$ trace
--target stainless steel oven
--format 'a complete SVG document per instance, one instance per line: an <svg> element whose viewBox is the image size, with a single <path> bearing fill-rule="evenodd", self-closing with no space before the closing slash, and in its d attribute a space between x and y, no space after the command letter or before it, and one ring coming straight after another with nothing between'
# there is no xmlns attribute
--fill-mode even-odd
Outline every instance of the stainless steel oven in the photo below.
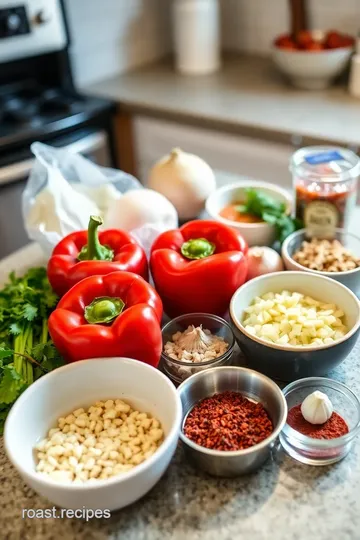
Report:
<svg viewBox="0 0 360 540"><path fill-rule="evenodd" d="M104 166L113 164L112 118L114 107L111 102L79 93L74 86L69 51L70 39L63 0L0 0L0 258L25 245L28 241L22 221L21 206L21 195L33 163L30 148L31 143L38 141L58 147L65 147L74 152L78 152Z"/></svg>

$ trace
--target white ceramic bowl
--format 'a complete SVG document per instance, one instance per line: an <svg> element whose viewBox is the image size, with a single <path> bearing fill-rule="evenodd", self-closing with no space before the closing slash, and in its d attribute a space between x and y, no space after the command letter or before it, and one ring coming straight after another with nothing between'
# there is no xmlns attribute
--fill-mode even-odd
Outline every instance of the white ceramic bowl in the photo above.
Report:
<svg viewBox="0 0 360 540"><path fill-rule="evenodd" d="M281 254L284 262L285 268L288 270L308 272L331 278L341 283L353 291L356 295L360 295L360 267L344 272L323 272L310 269L296 262L293 258L294 253L300 248L302 243L306 238L305 229L301 229L288 236L282 245L282 250ZM360 237L346 231L346 230L338 227L335 231L335 238L339 241L356 256L360 258Z"/></svg>
<svg viewBox="0 0 360 540"><path fill-rule="evenodd" d="M288 50L273 46L272 53L273 60L281 72L287 76L295 87L303 89L313 90L324 89L331 85L334 78L342 73L347 65L353 51L353 47L345 47L334 49L316 51L296 50ZM320 39L324 32L318 32Z"/></svg>
<svg viewBox="0 0 360 540"><path fill-rule="evenodd" d="M32 385L21 395L12 408L5 424L4 439L6 452L10 460L27 484L39 494L58 506L72 509L81 508L113 510L123 508L145 495L156 483L165 471L175 451L179 435L182 412L181 402L175 388L166 376L154 368L135 360L123 358L102 358L81 361L67 365L48 374ZM139 410L151 413L160 421L165 433L165 439L154 455L127 473L89 485L60 484L35 472L34 447L47 433L50 428L56 426L56 419L82 406L91 406L96 400L121 398L127 400Z"/></svg>
<svg viewBox="0 0 360 540"><path fill-rule="evenodd" d="M289 214L292 206L292 200L291 193L273 184L265 182L250 180L244 180L233 184L227 185L216 190L209 196L206 202L206 210L210 217L233 228L243 236L249 246L253 246L257 245L262 246L268 246L272 245L275 239L275 227L264 222L256 223L239 223L221 217L219 213L226 205L243 200L245 197L245 189L250 188L256 189L270 195L275 199L284 202L287 206Z"/></svg>

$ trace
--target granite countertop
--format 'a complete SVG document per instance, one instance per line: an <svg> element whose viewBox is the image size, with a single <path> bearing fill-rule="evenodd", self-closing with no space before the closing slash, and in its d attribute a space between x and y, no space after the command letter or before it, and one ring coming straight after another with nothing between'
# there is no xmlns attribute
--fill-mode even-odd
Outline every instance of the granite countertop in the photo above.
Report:
<svg viewBox="0 0 360 540"><path fill-rule="evenodd" d="M359 495L360 473L360 446L357 440L350 454L341 462L330 467L310 467L296 462L284 454L281 448L276 448L270 460L255 474L234 479L215 479L196 470L186 462L180 447L163 478L147 496L129 507L114 513L109 519L94 519L88 522L77 519L21 519L21 509L40 509L52 508L52 504L37 495L25 485L7 459L0 442L0 521L2 525L1 537L16 540L58 539L73 540L163 540L260 540L329 540L337 537L343 540L358 540L360 528L360 502ZM360 341L341 367L330 375L347 384L360 395L360 374L358 368L358 359L360 355Z"/></svg>
<svg viewBox="0 0 360 540"><path fill-rule="evenodd" d="M1 537L11 540L57 540L61 538L68 540L163 540L269 540L329 540L334 537L343 540L358 540L360 528L360 446L358 438L350 453L343 461L328 467L312 467L300 464L286 455L280 447L275 448L271 459L255 474L234 479L217 479L199 472L186 462L180 446L164 477L143 499L129 507L115 513L108 519L94 519L88 522L77 519L22 519L22 509L41 509L52 508L52 504L37 495L25 485L7 459L0 439L0 509ZM33 244L0 262L0 283L13 267L20 271L28 267L44 263L44 258L38 246ZM360 396L360 372L359 368L360 340L353 351L341 366L331 373L332 377L346 384Z"/></svg>
<svg viewBox="0 0 360 540"><path fill-rule="evenodd" d="M175 72L171 61L165 61L105 80L84 88L85 92L112 99L118 103L120 109L135 114L143 115L250 136L287 143L294 142L301 145L327 143L353 146L357 147L360 143L360 101L350 96L345 85L338 85L322 91L303 91L290 87L278 72L269 59L245 56L232 56L225 58L222 70L212 75L200 76L184 76Z"/></svg>

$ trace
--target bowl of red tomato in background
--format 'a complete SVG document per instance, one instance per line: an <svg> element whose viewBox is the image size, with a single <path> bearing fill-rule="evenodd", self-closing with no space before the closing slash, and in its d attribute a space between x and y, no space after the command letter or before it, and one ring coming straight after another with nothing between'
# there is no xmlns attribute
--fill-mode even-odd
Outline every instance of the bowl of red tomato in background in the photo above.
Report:
<svg viewBox="0 0 360 540"><path fill-rule="evenodd" d="M299 32L295 39L288 34L282 35L275 39L273 46L273 60L279 69L290 81L297 88L312 90L323 89L331 85L334 79L344 71L348 63L354 48L355 41L353 37L333 30L329 31L314 30Z"/></svg>
<svg viewBox="0 0 360 540"><path fill-rule="evenodd" d="M284 189L274 184L253 180L245 180L216 189L208 198L206 202L206 210L212 219L219 221L231 227L241 234L249 246L271 246L274 242L276 238L276 230L274 226L263 221L258 217L248 214L239 211L239 206L245 202L247 189L254 189L264 193L285 204L287 209L287 213L290 214L292 209L292 200L291 193Z"/></svg>

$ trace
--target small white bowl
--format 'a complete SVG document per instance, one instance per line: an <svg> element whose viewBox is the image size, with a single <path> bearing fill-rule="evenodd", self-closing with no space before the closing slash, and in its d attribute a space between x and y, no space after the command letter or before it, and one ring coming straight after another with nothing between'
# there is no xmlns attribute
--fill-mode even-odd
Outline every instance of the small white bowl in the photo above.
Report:
<svg viewBox="0 0 360 540"><path fill-rule="evenodd" d="M250 180L244 180L233 184L227 185L216 190L209 196L206 202L206 210L210 217L233 228L243 236L249 246L270 246L275 242L276 234L274 226L264 222L254 223L241 223L226 219L220 216L219 213L226 205L246 199L245 198L245 190L249 188L253 188L272 196L276 200L283 202L287 205L288 213L291 213L292 203L292 198L290 192L273 184L265 182Z"/></svg>
<svg viewBox="0 0 360 540"><path fill-rule="evenodd" d="M344 70L348 63L353 50L353 46L333 49L326 49L318 51L294 50L288 50L273 46L272 54L273 60L281 72L286 75L294 86L301 89L314 90L318 90L326 88L330 86L334 78L341 74ZM317 39L322 39L326 33L317 30Z"/></svg>
<svg viewBox="0 0 360 540"><path fill-rule="evenodd" d="M165 375L152 367L135 360L124 358L101 358L76 362L60 368L46 375L28 388L18 399L11 410L5 424L4 441L7 455L26 483L39 494L58 506L73 509L80 508L117 510L131 504L147 493L157 482L166 470L175 451L178 440L182 415L181 401L174 386ZM92 405L96 401L105 399L126 399L137 409L149 413L160 421L165 433L165 439L156 452L148 459L127 473L88 485L60 484L36 472L34 447L47 433L50 428L55 427L58 418L71 412L79 407Z"/></svg>

